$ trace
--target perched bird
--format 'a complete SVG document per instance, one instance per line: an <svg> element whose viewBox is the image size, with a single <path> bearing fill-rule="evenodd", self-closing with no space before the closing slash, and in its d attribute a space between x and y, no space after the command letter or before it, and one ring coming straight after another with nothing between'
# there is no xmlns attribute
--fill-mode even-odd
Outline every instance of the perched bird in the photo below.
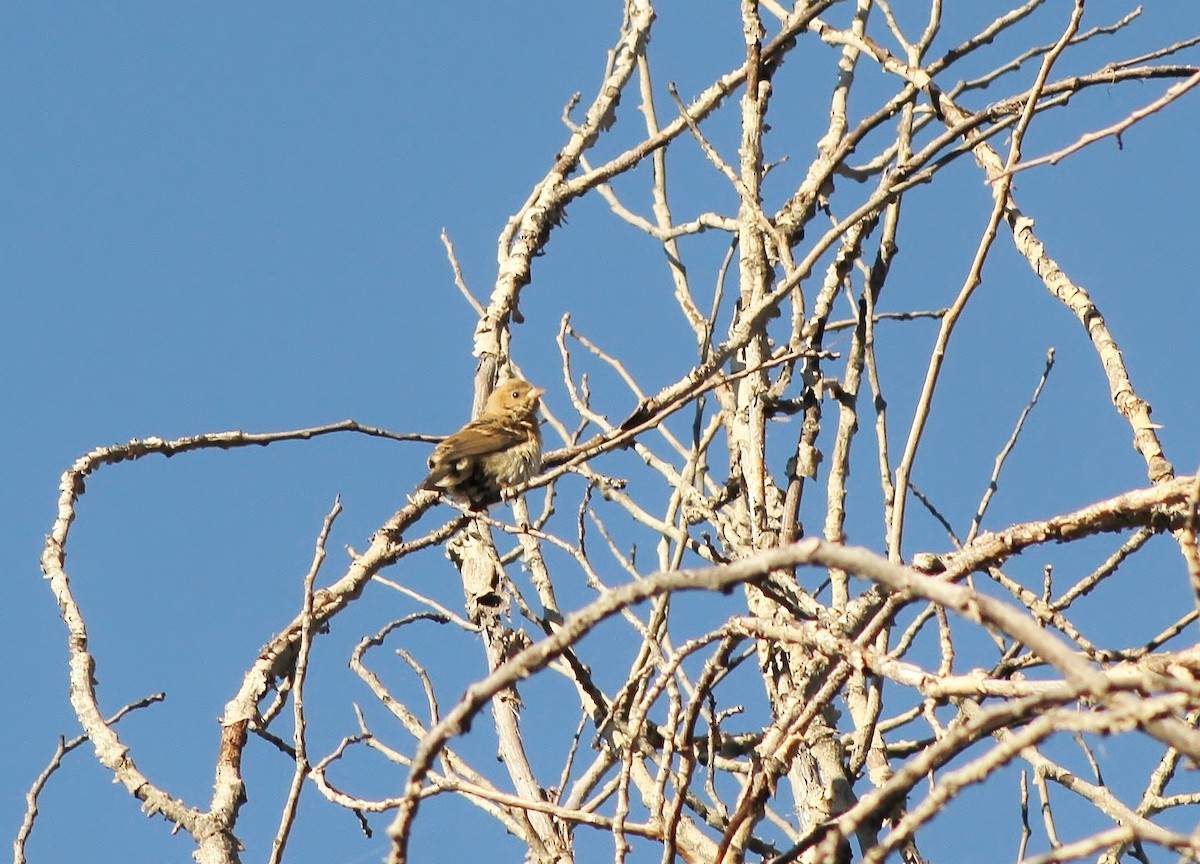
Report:
<svg viewBox="0 0 1200 864"><path fill-rule="evenodd" d="M489 396L480 415L437 445L429 460L430 475L422 482L422 488L444 492L476 509L483 509L500 501L503 489L525 482L537 473L541 466L541 434L536 414L544 391L522 380L514 379L499 384Z"/></svg>

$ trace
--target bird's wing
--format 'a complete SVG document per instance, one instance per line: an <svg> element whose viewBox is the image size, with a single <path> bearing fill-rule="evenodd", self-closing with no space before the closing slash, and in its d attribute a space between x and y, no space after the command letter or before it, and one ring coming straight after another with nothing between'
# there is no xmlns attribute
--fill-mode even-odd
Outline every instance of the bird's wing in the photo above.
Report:
<svg viewBox="0 0 1200 864"><path fill-rule="evenodd" d="M452 462L462 458L502 451L524 440L528 434L518 425L508 420L489 417L481 417L469 423L463 429L441 442L434 451L431 462Z"/></svg>

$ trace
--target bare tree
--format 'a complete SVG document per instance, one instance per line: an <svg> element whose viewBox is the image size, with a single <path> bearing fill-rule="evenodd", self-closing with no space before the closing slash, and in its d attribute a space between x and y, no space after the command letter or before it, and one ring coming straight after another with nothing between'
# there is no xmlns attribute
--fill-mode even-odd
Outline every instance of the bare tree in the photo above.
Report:
<svg viewBox="0 0 1200 864"><path fill-rule="evenodd" d="M884 0L740 3L745 58L688 101L654 73L652 0L629 0L596 91L567 105L565 142L499 236L499 268L486 303L473 297L445 240L457 283L475 310L476 411L498 380L522 374L571 404L570 417L546 411L544 471L486 514L467 510L430 491L416 491L335 577L320 578L336 506L321 529L300 612L273 633L224 710L212 801L190 805L143 773L99 704L84 618L63 562L86 477L152 455L244 447L349 432L425 440L350 423L271 434L222 433L97 448L68 469L41 563L69 630L71 701L100 761L151 814L161 814L193 839L201 864L239 861L238 821L245 804L242 752L256 736L286 752L296 765L270 860L281 861L304 788L360 815L389 812L390 862L404 862L426 798L458 794L523 844L527 860L839 861L928 860L933 817L954 812L963 789L979 787L992 808L1020 808L1023 825L1001 854L1025 861L1149 859L1153 848L1198 861L1200 842L1179 812L1200 798L1175 778L1182 760L1200 760L1200 654L1192 637L1195 606L1155 624L1159 635L1092 630L1074 615L1077 600L1134 576L1156 534L1178 547L1166 574L1200 596L1196 527L1200 477L1176 477L1104 313L1070 274L1070 253L1047 248L1014 192L1014 177L1121 134L1200 84L1200 67L1173 62L1197 37L1067 75L1058 70L1082 45L1136 28L1139 14L1097 26L1084 19L1084 4L1017 4L962 41L947 42L940 0L914 25ZM955 472L946 454L922 448L958 324L996 247L1011 245L1028 264L1027 275L1079 319L1150 485L983 532L993 492L1053 365L1053 351L967 525L958 525L913 483L919 455L926 475ZM660 245L685 337L672 342L666 321L659 353L670 382L650 389L627 368L620 334L576 330L570 293L560 294L560 382L549 368L520 369L523 290L568 209L587 197ZM360 719L333 753L313 753L306 737L305 678L319 634L372 583L394 589L399 618L362 640L349 662L391 718L386 726ZM888 277L907 225L905 201L921 188L982 225L969 265L932 309ZM1161 81L1138 109L1050 155L1026 153L1029 130L1085 91ZM898 376L876 352L879 330L910 333L906 345L927 357L911 410L891 406L884 384ZM701 154L727 191L706 209L679 214L668 188L673 158ZM463 579L464 608L454 610L405 586L405 567L446 553ZM1107 786L1092 744L1099 735L1148 740L1137 785ZM430 674L423 653L465 632L480 650L465 693ZM338 775L348 753L366 750L394 773L394 796L371 798ZM1034 584L1008 561L1037 546L1088 543L1059 585L1049 565ZM822 94L829 122L764 145L770 121L782 126L814 91ZM387 686L375 648L392 646L425 698L408 702ZM474 763L455 741L489 723L500 762ZM970 213L948 170L967 164L990 205ZM823 44L832 63L819 78L788 75L788 62ZM614 297L638 317L649 287L614 287ZM942 540L910 529L919 508L946 528ZM1045 43L1014 45L1013 30L1036 21ZM738 129L736 152L713 141L711 129ZM689 260L725 256L714 281ZM16 847L21 861L41 778ZM1029 819L1030 784L1043 823ZM955 358L983 349L955 342Z"/></svg>

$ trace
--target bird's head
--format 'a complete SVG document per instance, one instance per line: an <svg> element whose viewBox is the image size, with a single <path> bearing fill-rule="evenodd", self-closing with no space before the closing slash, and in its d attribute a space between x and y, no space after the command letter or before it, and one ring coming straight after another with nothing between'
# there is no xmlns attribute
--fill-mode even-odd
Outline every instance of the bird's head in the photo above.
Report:
<svg viewBox="0 0 1200 864"><path fill-rule="evenodd" d="M488 398L484 410L485 414L525 417L532 416L538 409L544 390L520 379L512 379L497 385Z"/></svg>

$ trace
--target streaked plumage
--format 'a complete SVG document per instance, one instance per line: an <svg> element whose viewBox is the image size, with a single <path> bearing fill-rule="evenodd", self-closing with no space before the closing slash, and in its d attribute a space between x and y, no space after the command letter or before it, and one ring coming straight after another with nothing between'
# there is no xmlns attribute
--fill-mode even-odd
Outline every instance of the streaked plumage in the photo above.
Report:
<svg viewBox="0 0 1200 864"><path fill-rule="evenodd" d="M501 384L490 394L480 415L461 429L438 444L429 460L430 474L422 484L422 488L442 491L477 508L484 508L501 500L503 489L525 482L541 469L541 434L536 414L544 391L522 380L514 379Z"/></svg>

